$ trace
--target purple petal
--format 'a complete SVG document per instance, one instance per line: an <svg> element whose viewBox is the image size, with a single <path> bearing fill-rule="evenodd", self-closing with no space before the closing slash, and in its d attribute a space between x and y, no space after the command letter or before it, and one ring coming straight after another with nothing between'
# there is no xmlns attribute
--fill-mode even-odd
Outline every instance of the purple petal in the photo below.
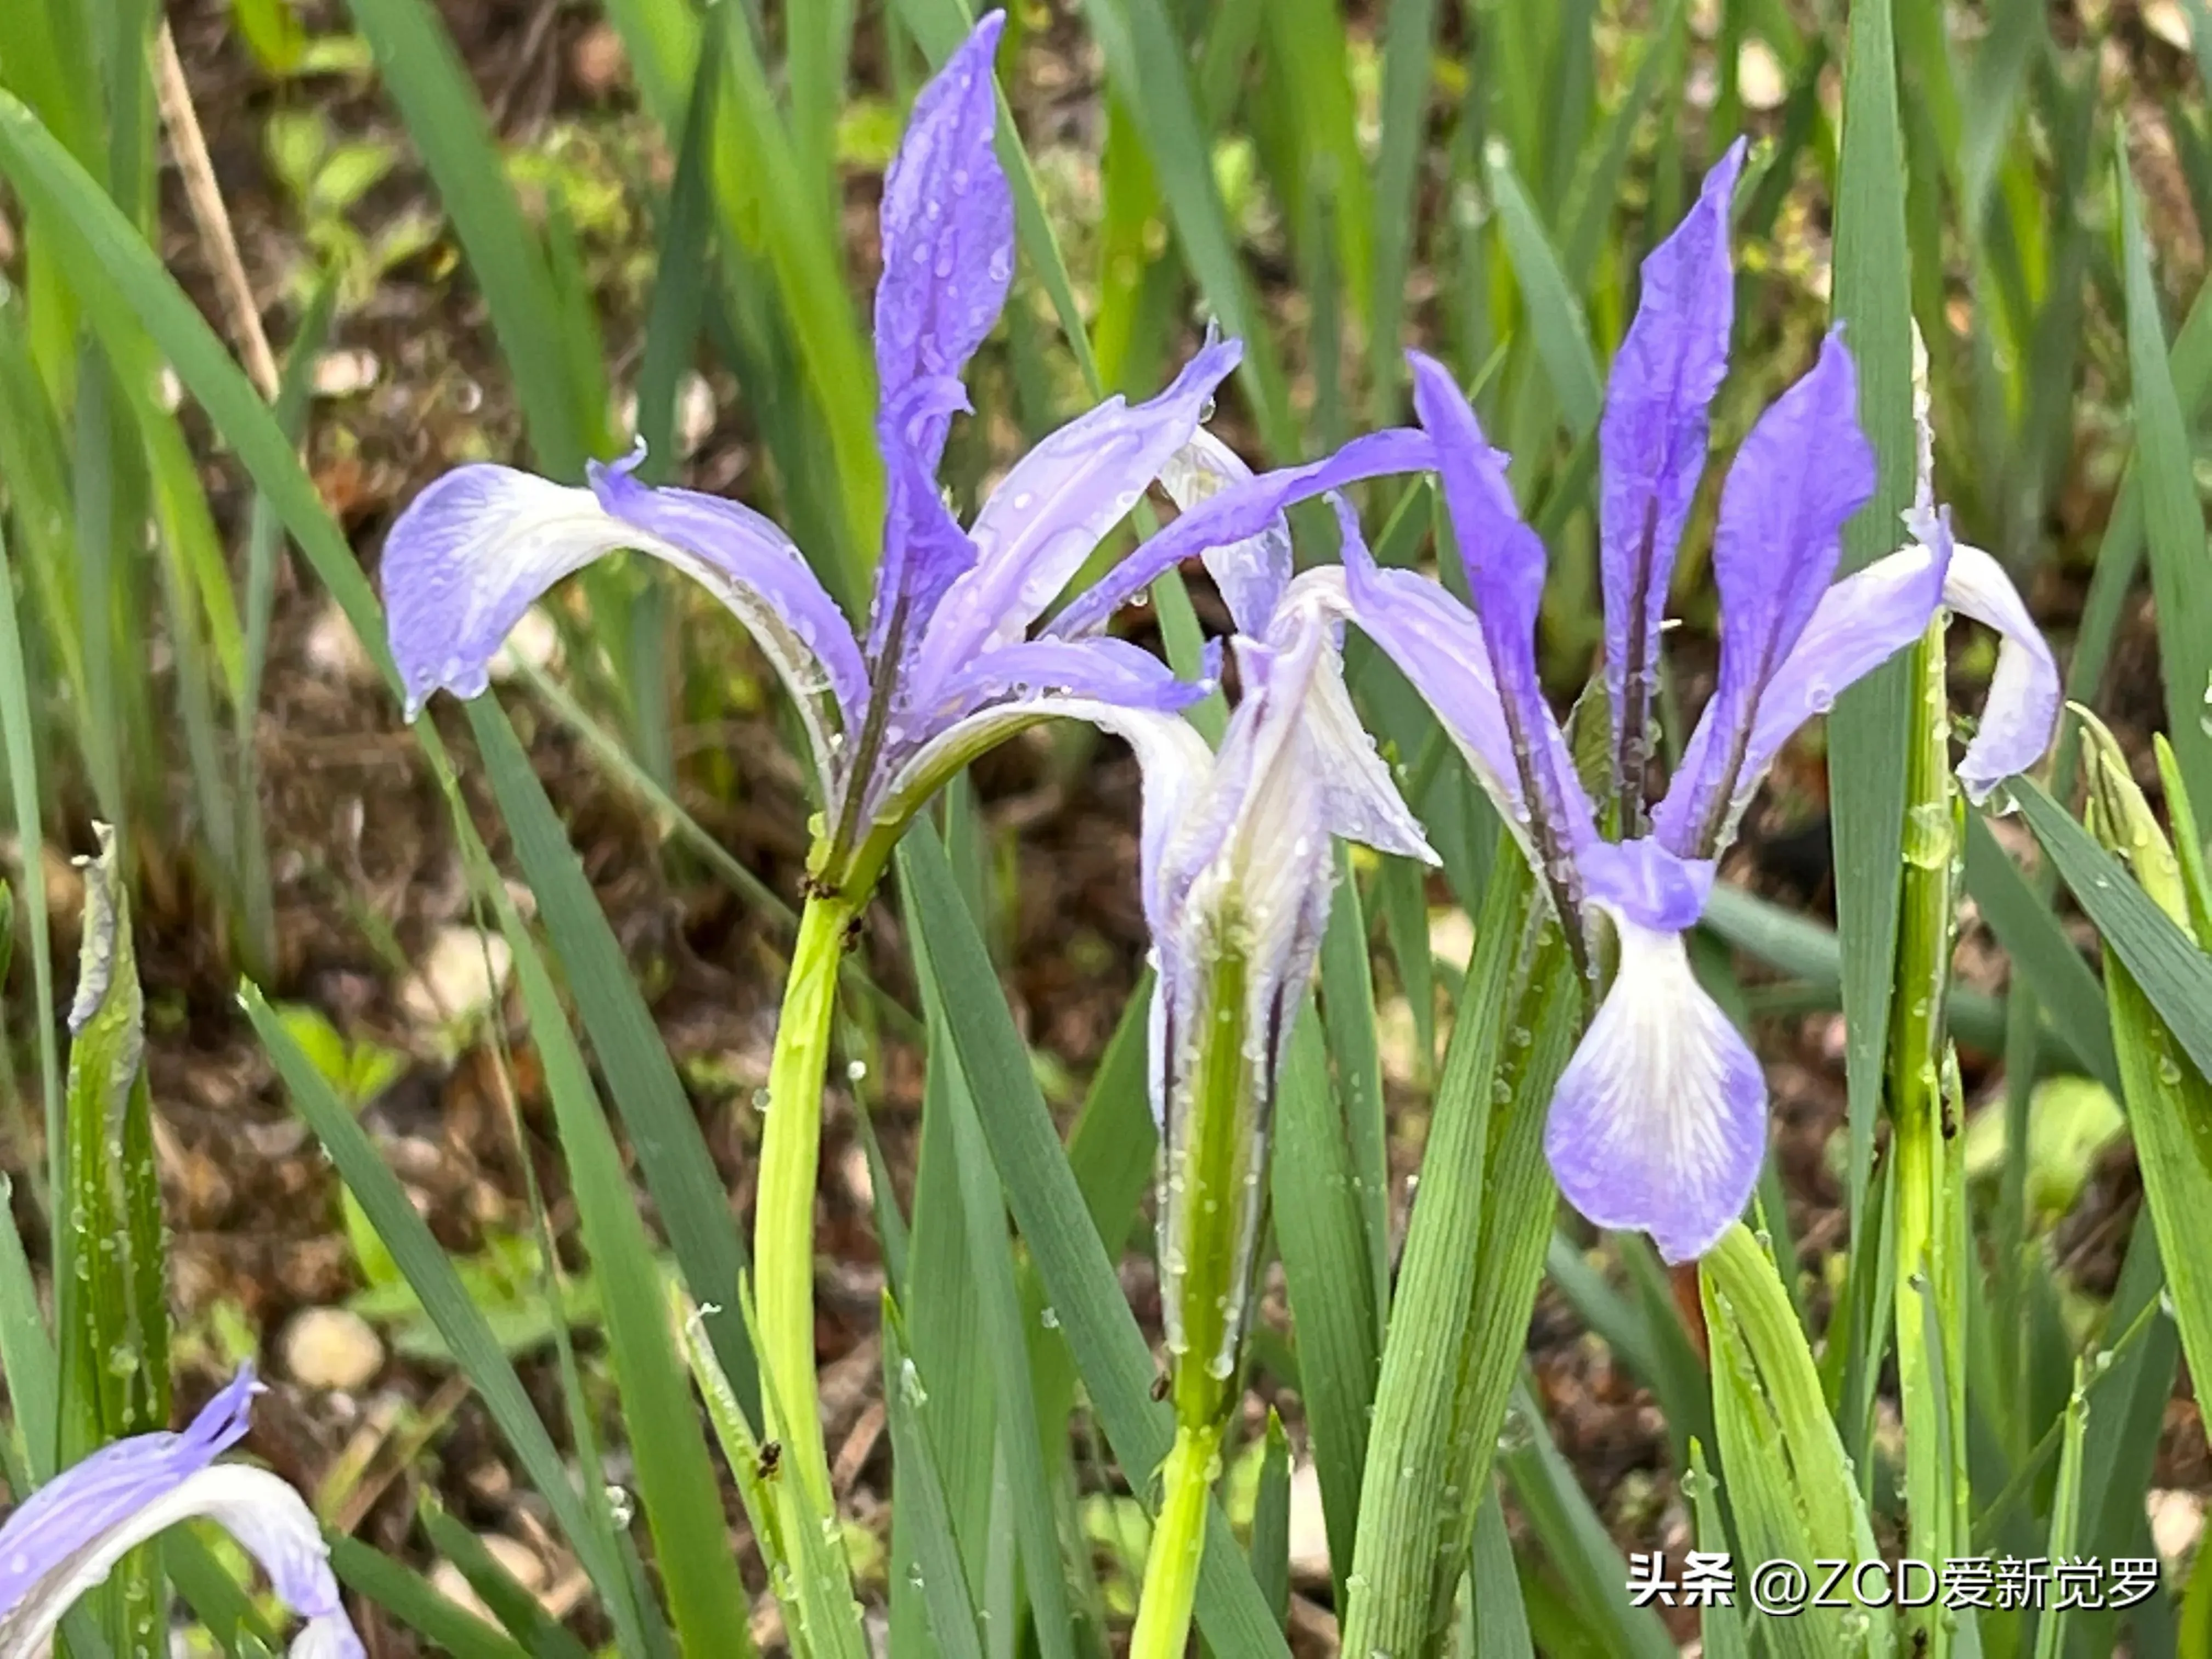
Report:
<svg viewBox="0 0 2212 1659"><path fill-rule="evenodd" d="M1579 781L1556 718L1542 694L1535 656L1536 628L1547 561L1541 541L1520 517L1505 477L1505 455L1486 444L1471 407L1443 365L1419 353L1408 353L1413 368L1415 410L1436 444L1443 496L1459 544L1523 793L1520 818L1545 860L1547 876L1571 898L1575 884L1571 862L1574 851L1593 837L1591 806Z"/></svg>
<svg viewBox="0 0 2212 1659"><path fill-rule="evenodd" d="M1619 843L1595 842L1583 854L1584 873L1590 898L1644 928L1669 932L1682 932L1698 922L1711 889L1717 868L1713 861L1680 858L1650 837L1635 837Z"/></svg>
<svg viewBox="0 0 2212 1659"><path fill-rule="evenodd" d="M1644 260L1639 307L1611 368L1601 430L1601 555L1607 631L1607 673L1616 734L1618 776L1624 801L1638 811L1662 624L1677 549L1707 458L1710 404L1725 374L1735 296L1728 242L1729 207L1746 148L1740 137L1706 176L1698 201L1679 227Z"/></svg>
<svg viewBox="0 0 2212 1659"><path fill-rule="evenodd" d="M0 1528L0 1614L18 1605L35 1583L139 1509L203 1469L247 1433L251 1397L261 1389L249 1365L208 1403L183 1432L157 1431L135 1436L101 1447L30 1495Z"/></svg>
<svg viewBox="0 0 2212 1659"><path fill-rule="evenodd" d="M1055 617L1048 630L1060 636L1075 636L1101 628L1124 604L1184 559L1244 543L1266 533L1288 506L1367 478L1432 469L1436 450L1426 433L1395 428L1355 438L1330 457L1304 465L1266 473L1202 501L1135 550Z"/></svg>
<svg viewBox="0 0 2212 1659"><path fill-rule="evenodd" d="M994 149L997 100L991 67L1005 19L995 11L984 17L917 96L902 143L886 175L879 214L884 264L874 305L875 349L881 402L889 408L919 379L958 376L1003 307L1013 264L1012 198ZM924 416L914 442L924 474L934 474L943 446L950 412L938 408Z"/></svg>
<svg viewBox="0 0 2212 1659"><path fill-rule="evenodd" d="M395 523L386 543L380 571L394 653L412 717L432 692L443 688L467 698L486 690L492 659L528 607L562 578L611 551L630 547L669 562L702 583L747 625L804 705L827 684L849 720L865 696L865 674L848 624L787 538L767 520L733 502L684 490L649 490L629 477L626 465L592 466L591 489L570 488L502 465L473 465L447 472L417 496Z"/></svg>
<svg viewBox="0 0 2212 1659"><path fill-rule="evenodd" d="M1264 636L1293 571L1290 526L1279 511L1253 536L1205 550L1201 557L1227 604L1237 630L1255 637ZM1249 465L1202 427L1164 469L1159 480L1181 514L1188 514L1199 505L1231 489L1250 484L1255 476Z"/></svg>
<svg viewBox="0 0 2212 1659"><path fill-rule="evenodd" d="M1133 408L1114 398L1053 433L1017 463L981 508L969 532L978 551L975 565L947 591L915 659L911 684L923 697L983 651L1020 638L1194 433L1217 385L1236 367L1242 346L1230 340L1208 343L1161 396Z"/></svg>
<svg viewBox="0 0 2212 1659"><path fill-rule="evenodd" d="M1389 658L1425 700L1526 851L1528 811L1483 632L1474 615L1437 581L1414 572L1377 566L1364 546L1346 544L1344 571L1352 618Z"/></svg>
<svg viewBox="0 0 2212 1659"><path fill-rule="evenodd" d="M1940 552L1916 544L1874 562L1829 588L1790 653L1762 689L1735 767L1733 793L1718 809L1698 786L1722 769L1714 748L1734 736L1716 714L1722 705L1717 692L1685 748L1674 786L1655 815L1656 833L1665 845L1683 856L1711 856L1732 842L1736 823L1782 748L1807 721L1828 711L1842 691L1922 636L1941 599L1945 574Z"/></svg>
<svg viewBox="0 0 2212 1659"><path fill-rule="evenodd" d="M689 489L646 487L632 477L629 464L592 464L588 475L598 504L614 523L614 543L661 558L697 580L748 629L789 686L812 731L818 726L813 700L826 688L848 730L857 727L867 697L866 673L848 621L789 538L769 520L738 502Z"/></svg>
<svg viewBox="0 0 2212 1659"><path fill-rule="evenodd" d="M363 1649L346 1615L318 1522L296 1491L268 1471L240 1465L215 1464L200 1468L164 1489L143 1493L140 1500L31 1583L23 1596L0 1610L0 1653L42 1653L69 1607L105 1578L130 1551L181 1522L205 1518L224 1527L261 1563L280 1599L308 1620L289 1650L295 1659L362 1659Z"/></svg>
<svg viewBox="0 0 2212 1659"><path fill-rule="evenodd" d="M887 496L883 550L872 607L867 650L871 659L881 659L895 623L901 632L902 656L909 655L925 634L937 607L953 583L976 563L976 548L949 511L915 443L917 431L939 410L968 406L964 390L957 380L939 377L919 381L878 420L878 441L887 467Z"/></svg>
<svg viewBox="0 0 2212 1659"><path fill-rule="evenodd" d="M1174 713L1208 694L1211 685L1182 680L1163 662L1135 645L1115 638L1097 638L1074 641L1044 640L1017 642L988 652L942 684L939 694L958 719L999 698L1051 691L1142 709Z"/></svg>
<svg viewBox="0 0 2212 1659"><path fill-rule="evenodd" d="M1620 921L1621 956L1617 978L1557 1086L1546 1128L1546 1152L1564 1195L1586 1217L1601 1226L1646 1231L1670 1264L1693 1260L1711 1247L1742 1212L1755 1182L1765 1142L1766 1091L1759 1064L1728 1018L1698 985L1690 968L1681 934Z"/></svg>
<svg viewBox="0 0 2212 1659"><path fill-rule="evenodd" d="M2062 696L2061 684L2053 655L2003 568L1985 550L1954 543L1944 579L1942 599L1952 609L1999 630L2002 642L1977 733L1960 761L1957 775L1970 801L1980 805L2002 781L2034 766L2047 749L2057 721Z"/></svg>
<svg viewBox="0 0 2212 1659"><path fill-rule="evenodd" d="M1875 456L1856 421L1856 371L1838 335L1831 333L1814 368L1783 394L1754 426L1729 471L1721 502L1712 560L1722 600L1719 679L1705 718L1716 735L1703 745L1693 769L1686 754L1669 793L1669 844L1680 851L1707 852L1730 803L1746 794L1744 750L1765 687L1796 646L1827 590L1838 558L1842 526L1870 498L1875 482Z"/></svg>

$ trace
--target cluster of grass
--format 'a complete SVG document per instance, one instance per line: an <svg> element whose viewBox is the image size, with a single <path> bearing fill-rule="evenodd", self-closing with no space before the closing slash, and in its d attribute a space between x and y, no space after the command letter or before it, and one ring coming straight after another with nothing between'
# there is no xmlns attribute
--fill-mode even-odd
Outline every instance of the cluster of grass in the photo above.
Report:
<svg viewBox="0 0 2212 1659"><path fill-rule="evenodd" d="M1698 170L1741 130L1756 137L1740 231L1739 368L1717 423L1724 442L1838 319L1861 367L1879 498L1850 527L1851 564L1892 546L1912 478L1911 329L1929 345L1940 459L1963 534L2087 597L2069 641L2069 692L2092 706L2145 580L2155 601L2167 740L2158 755L2172 852L2126 773L2069 723L2049 776L2013 793L2043 854L2025 875L1980 818L1953 810L1938 727L1917 714L1946 665L1924 647L1863 685L1827 726L1838 927L1724 890L1709 913L1703 967L1735 1011L1838 1007L1846 1033L1848 1243L1825 1283L1805 1282L1771 1168L1749 1232L1704 1267L1705 1357L1643 1240L1614 1237L1595 1255L1563 1226L1537 1148L1544 1091L1517 1086L1569 1037L1556 957L1519 948L1534 898L1496 823L1404 683L1355 647L1352 684L1428 826L1473 961L1432 961L1423 872L1400 860L1345 865L1314 1012L1300 1027L1279 1109L1274 1242L1296 1324L1267 1366L1296 1389L1328 1525L1336 1606L1364 1651L1668 1653L1589 1498L1540 1427L1521 1334L1544 1272L1662 1411L1700 1545L1764 1556L2152 1555L2142 1501L2180 1357L2212 1366L2212 899L2188 802L2212 809L2212 579L2195 471L2212 316L2201 301L2171 331L2133 158L2160 157L2169 209L2209 224L2212 14L2175 9L2201 56L2173 62L2131 8L1868 0L1091 0L1074 23L1104 69L1098 215L1079 243L1048 214L1011 110L1000 113L1024 266L1000 337L1007 415L1035 434L1068 414L1059 391L1144 387L1199 313L1246 342L1233 412L1255 448L1285 463L1398 416L1401 341L1418 332L1474 387L1528 515L1557 550L1547 641L1564 664L1595 639L1595 430L1640 255L1676 220ZM114 827L111 932L128 943L122 894L189 884L246 974L243 1011L371 1230L501 1432L592 1586L595 1626L632 1655L746 1652L747 1609L723 1496L733 1488L795 1652L866 1652L833 1517L779 1489L752 1344L745 1251L690 1102L507 713L492 697L466 713L479 764L534 896L526 919L464 805L434 722L416 726L488 927L511 947L604 1323L645 1529L574 1468L599 1467L583 1356L556 1322L565 1422L551 1426L331 1076L255 982L276 958L252 732L288 543L343 611L398 702L382 618L361 564L297 454L307 374L357 248L303 306L281 363L245 367L161 265L154 222L162 62L151 0L0 4L0 176L20 211L16 281L0 290L0 732L28 945L27 1019L52 1155L32 1184L54 1227L52 1321L13 1227L0 1227L1 1462L18 1491L168 1409L158 1199L143 1077L116 1064L137 1016L125 952L64 1073L43 867L33 849L94 815ZM993 981L983 829L958 791L901 851L898 879L930 1064L909 1212L875 1182L895 1465L891 1651L1109 1651L1113 1575L1081 1524L1073 1446L1092 1423L1140 1501L1169 1442L1152 1359L1113 1271L1152 1156L1139 997L1064 1140ZM884 509L870 360L840 204L858 45L900 103L971 21L966 0L605 0L672 158L637 365L635 436L672 453L684 374L710 359L735 378L775 484L771 507L856 610ZM349 33L311 39L283 0L237 0L234 21L271 69L366 47L482 297L537 467L563 477L633 435L609 429L611 359L567 208L526 215L471 82L429 0L349 0ZM590 629L579 684L538 686L623 786L654 806L751 905L781 908L675 801L680 598L656 576L592 570L562 626ZM2129 1114L2147 1198L2116 1291L2075 1318L2028 1187L2032 1105L2040 1079L2082 1075ZM1761 1620L1709 1611L1706 1651L2111 1651L2117 1614L2030 1609ZM562 1656L581 1650L467 1534L422 1517L500 1626L335 1538L342 1577L428 1643L464 1656ZM1283 1653L1288 1446L1278 1424L1255 1441L1261 1467L1246 1537L1217 1515L1197 1616L1212 1651ZM128 1651L173 1583L228 1653L271 1634L220 1564L189 1537L137 1564L68 1634L72 1652ZM1413 1010L1431 1127L1415 1207L1393 1273L1371 939ZM2051 532L2084 462L2094 398L2125 390L2125 458L2100 538L2086 559ZM2212 1653L2212 1569L2170 1580L2126 1619L2134 1653ZM1954 1035L2006 1062L1993 1183L1968 1185ZM1949 984L1962 897L2010 955L2002 1000ZM1411 562L1433 516L1427 486L1370 501L1379 555ZM190 430L252 485L243 523L211 511ZM839 1042L865 1054L884 1020L915 1023L856 980ZM1156 595L1173 653L1196 642L1179 585ZM2066 893L2103 936L2101 979L2061 913ZM560 1297L547 1209L532 1193L547 1295ZM1017 6L1002 64L1019 62L1042 9ZM2166 64L2171 88L2112 73L2107 58ZM618 1128L663 1234L641 1218Z"/></svg>

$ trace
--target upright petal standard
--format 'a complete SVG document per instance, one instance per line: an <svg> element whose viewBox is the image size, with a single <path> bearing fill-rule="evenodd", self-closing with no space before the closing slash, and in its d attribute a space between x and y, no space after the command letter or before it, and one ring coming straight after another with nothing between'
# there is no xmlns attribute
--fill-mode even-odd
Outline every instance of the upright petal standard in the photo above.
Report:
<svg viewBox="0 0 2212 1659"><path fill-rule="evenodd" d="M1673 1262L1703 1255L1742 1211L1764 1157L1767 1093L1755 1056L1692 973L1685 945L1746 807L1784 743L1850 684L1915 641L1945 604L1998 628L2003 641L1980 730L1959 770L1972 800L2039 759L2056 721L2056 665L1996 560L1954 543L1935 500L1923 400L1920 482L1904 549L1837 581L1843 527L1873 495L1874 455L1858 425L1856 375L1842 337L1831 335L1811 370L1764 413L1741 448L1723 489L1711 561L1722 602L1718 683L1660 801L1649 799L1649 723L1664 602L1680 539L1705 461L1709 404L1724 374L1732 287L1725 230L1741 150L1733 148L1709 176L1689 216L1644 262L1643 301L1616 361L1601 428L1601 559L1607 620L1606 707L1614 720L1607 789L1624 840L1607 842L1535 679L1534 625L1546 553L1513 505L1500 454L1484 441L1473 411L1442 367L1414 353L1415 400L1467 568L1473 611L1427 577L1378 568L1348 548L1346 580L1352 615L1429 700L1535 867L1579 956L1594 965L1601 919L1619 950L1611 982L1554 1091L1546 1150L1564 1194L1600 1224L1645 1231Z"/></svg>
<svg viewBox="0 0 2212 1659"><path fill-rule="evenodd" d="M219 1464L215 1460L246 1434L250 1401L260 1388L248 1368L217 1395L184 1431L137 1435L101 1448L30 1495L0 1528L0 1655L27 1656L45 1652L64 1614L83 1594L101 1582L129 1551L181 1521L208 1518L223 1526L261 1564L279 1598L307 1621L289 1649L293 1659L362 1659L364 1650L343 1609L319 1528L299 1493L276 1476L247 1466Z"/></svg>

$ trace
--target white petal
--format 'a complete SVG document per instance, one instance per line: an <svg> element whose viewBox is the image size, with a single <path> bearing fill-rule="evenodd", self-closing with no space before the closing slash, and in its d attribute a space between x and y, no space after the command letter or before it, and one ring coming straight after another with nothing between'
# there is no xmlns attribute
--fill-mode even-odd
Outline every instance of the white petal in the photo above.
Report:
<svg viewBox="0 0 2212 1659"><path fill-rule="evenodd" d="M2003 779L2026 770L2041 758L2056 728L2062 696L2060 678L2052 653L2001 565L1987 551L1963 544L1954 544L1943 587L1943 601L1950 608L1996 629L2002 639L1978 732L1962 758L1957 775L1969 799L1979 805Z"/></svg>

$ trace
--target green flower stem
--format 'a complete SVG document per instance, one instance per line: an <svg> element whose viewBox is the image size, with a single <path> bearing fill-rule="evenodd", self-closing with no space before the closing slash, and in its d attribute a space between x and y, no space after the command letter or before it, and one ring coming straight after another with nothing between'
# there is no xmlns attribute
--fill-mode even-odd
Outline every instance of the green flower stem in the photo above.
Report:
<svg viewBox="0 0 2212 1659"><path fill-rule="evenodd" d="M1147 1559L1129 1659L1181 1659L1187 1650L1211 1490L1218 1470L1220 1426L1182 1425L1162 1469L1164 1496Z"/></svg>
<svg viewBox="0 0 2212 1659"><path fill-rule="evenodd" d="M1941 1085L1946 1045L1942 1016L1952 948L1957 860L1964 834L1948 754L1949 729L1940 618L1911 654L1915 715L1911 726L1899 939L1888 1052L1896 1261L1893 1304L1905 1438L1909 1554L1923 1560L1943 1560L1953 1553L1957 1501L1951 1446L1959 1437L1963 1405L1963 1356L1952 1170L1962 1145ZM1951 1646L1947 1622L1931 1608L1908 1613L1908 1626L1939 1659Z"/></svg>
<svg viewBox="0 0 2212 1659"><path fill-rule="evenodd" d="M838 975L848 930L865 897L865 889L851 883L842 891L818 885L804 905L773 1049L760 1159L755 1224L755 1291L762 1363L775 1383L769 1397L786 1402L783 1422L769 1407L769 1437L781 1442L787 1477L805 1482L817 1513L834 1514L825 1449L816 1402L813 1285L813 1212L818 1163L823 1092Z"/></svg>

